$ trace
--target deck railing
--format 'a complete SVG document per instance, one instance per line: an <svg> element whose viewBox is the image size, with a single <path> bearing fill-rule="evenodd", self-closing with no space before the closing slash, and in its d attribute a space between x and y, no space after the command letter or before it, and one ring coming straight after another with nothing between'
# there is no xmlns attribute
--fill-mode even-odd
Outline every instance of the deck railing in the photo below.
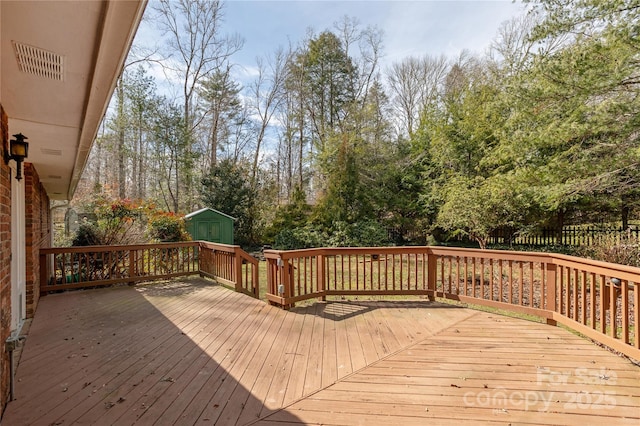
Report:
<svg viewBox="0 0 640 426"><path fill-rule="evenodd" d="M640 359L640 269L557 254L515 252L436 247L384 247L380 248L329 248L288 251L264 251L267 262L267 298L271 303L287 308L302 300L332 296L365 295L424 295L430 298L441 297L538 316L550 323L560 323L633 358ZM238 291L259 297L258 261L236 246L199 242L185 242L127 246L50 248L40 250L41 293L77 288L82 288L191 275L208 276Z"/></svg>
<svg viewBox="0 0 640 426"><path fill-rule="evenodd" d="M258 260L244 251L238 246L204 242L200 242L200 259L199 270L201 275L209 276L224 285L231 287L237 291L248 294L257 298L259 294L258 269Z"/></svg>
<svg viewBox="0 0 640 426"><path fill-rule="evenodd" d="M557 254L535 253L432 247L386 247L382 248L331 248L288 251L264 251L267 262L267 298L271 303L287 308L302 300L332 296L365 295L425 295L431 298L442 297L541 317L551 324L560 323L633 358L640 359L640 268L612 264Z"/></svg>
<svg viewBox="0 0 640 426"><path fill-rule="evenodd" d="M40 294L63 290L94 287L123 283L132 283L157 279L164 279L181 276L198 275L208 276L217 280L223 284L232 286L237 290L258 297L257 260L241 250L239 246L233 246L196 241L192 242L164 243L139 245L70 247L60 248L45 248L40 250Z"/></svg>

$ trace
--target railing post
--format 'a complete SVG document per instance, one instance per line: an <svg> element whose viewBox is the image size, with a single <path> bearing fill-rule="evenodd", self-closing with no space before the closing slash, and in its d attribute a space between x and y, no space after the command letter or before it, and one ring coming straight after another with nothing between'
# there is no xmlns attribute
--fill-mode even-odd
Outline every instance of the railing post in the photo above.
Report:
<svg viewBox="0 0 640 426"><path fill-rule="evenodd" d="M545 263L546 271L546 275L545 279L546 283L546 309L555 313L557 308L556 302L557 296L557 265L548 262ZM547 324L553 325L557 324L555 320L551 319L547 319ZM544 286L541 286L541 302L544 295ZM541 303L541 308L545 308L542 305Z"/></svg>
<svg viewBox="0 0 640 426"><path fill-rule="evenodd" d="M135 261L135 250L128 249L129 255L128 254L129 261L129 285L133 285L135 281L134 279L136 275L135 266L136 262Z"/></svg>
<svg viewBox="0 0 640 426"><path fill-rule="evenodd" d="M278 289L278 294L285 299L284 308L287 309L290 307L288 300L292 295L290 281L291 283L290 265L288 260L284 259L280 256L278 264L280 269L280 278L281 282L278 284L283 287Z"/></svg>
<svg viewBox="0 0 640 426"><path fill-rule="evenodd" d="M437 290L436 282L437 276L437 257L432 252L428 251L427 254L427 288L429 292L428 296L429 300L434 301L436 300Z"/></svg>
<svg viewBox="0 0 640 426"><path fill-rule="evenodd" d="M238 247L234 247L233 256L234 256L235 274L235 292L242 292L242 259L238 251Z"/></svg>
<svg viewBox="0 0 640 426"><path fill-rule="evenodd" d="M43 290L47 285L47 280L50 274L49 267L47 260L47 255L40 252L39 257L39 270L40 294L43 295Z"/></svg>
<svg viewBox="0 0 640 426"><path fill-rule="evenodd" d="M323 301L326 301L326 273L325 267L326 269L325 255L321 254L316 257L317 261L317 266L316 275L318 290L323 295L319 298Z"/></svg>
<svg viewBox="0 0 640 426"><path fill-rule="evenodd" d="M252 286L253 292L255 297L258 298L260 297L259 273L258 265L256 264L252 264L251 268L252 272Z"/></svg>

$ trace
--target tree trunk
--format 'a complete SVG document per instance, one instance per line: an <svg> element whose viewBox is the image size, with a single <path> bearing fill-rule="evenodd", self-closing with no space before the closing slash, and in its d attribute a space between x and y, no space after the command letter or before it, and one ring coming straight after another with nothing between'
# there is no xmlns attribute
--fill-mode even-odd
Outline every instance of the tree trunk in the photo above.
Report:
<svg viewBox="0 0 640 426"><path fill-rule="evenodd" d="M117 152L118 158L118 187L119 185L118 193L120 198L122 199L126 198L126 181L125 158L124 160L125 152L125 140L124 117L124 90L122 78L122 73L118 81L117 100L118 107L117 108L118 114L117 125L118 129L117 132L118 148Z"/></svg>
<svg viewBox="0 0 640 426"><path fill-rule="evenodd" d="M630 209L627 204L624 204L622 208L622 230L625 231L629 228L629 223Z"/></svg>
<svg viewBox="0 0 640 426"><path fill-rule="evenodd" d="M558 245L562 245L563 243L563 233L564 223L565 213L563 209L560 209L557 214L556 233L556 244Z"/></svg>

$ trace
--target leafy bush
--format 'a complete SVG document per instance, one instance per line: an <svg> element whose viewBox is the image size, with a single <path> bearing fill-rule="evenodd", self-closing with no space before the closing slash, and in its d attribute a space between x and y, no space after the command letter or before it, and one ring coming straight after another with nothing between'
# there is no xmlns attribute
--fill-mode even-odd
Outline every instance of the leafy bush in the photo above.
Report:
<svg viewBox="0 0 640 426"><path fill-rule="evenodd" d="M157 211L152 213L151 217L148 222L148 226L147 235L154 240L164 242L171 242L186 241L191 239L186 229L184 218L171 212L161 212Z"/></svg>
<svg viewBox="0 0 640 426"><path fill-rule="evenodd" d="M140 243L145 242L144 233L144 212L145 206L141 204L127 199L121 200L109 200L105 198L98 198L94 203L94 211L97 218L95 226L95 235L99 245L119 245Z"/></svg>
<svg viewBox="0 0 640 426"><path fill-rule="evenodd" d="M101 239L100 232L95 224L89 222L85 222L80 225L78 229L75 237L72 241L72 246L82 246L101 245Z"/></svg>
<svg viewBox="0 0 640 426"><path fill-rule="evenodd" d="M315 225L307 225L303 227L282 230L275 238L274 248L281 250L289 250L318 247L367 247L384 246L389 245L389 241L386 230L378 223L374 221L363 221L350 224L343 222L335 222L330 229L325 228Z"/></svg>
<svg viewBox="0 0 640 426"><path fill-rule="evenodd" d="M99 196L90 204L96 216L95 222L85 221L79 228L72 242L73 246L100 245L121 245L143 243L154 241L172 242L190 240L189 235L186 231L184 219L176 214L159 210L151 203L134 202L130 200L112 200Z"/></svg>
<svg viewBox="0 0 640 426"><path fill-rule="evenodd" d="M307 204L304 192L297 186L293 192L290 203L277 208L273 221L265 230L264 236L268 242L274 242L277 246L276 237L279 233L284 232L283 236L279 237L287 239L293 235L289 232L293 229L304 227L308 221L312 210L311 206Z"/></svg>
<svg viewBox="0 0 640 426"><path fill-rule="evenodd" d="M274 248L281 250L294 250L299 249L306 248L306 244L299 234L300 229L284 229L277 234L275 238L274 244Z"/></svg>
<svg viewBox="0 0 640 426"><path fill-rule="evenodd" d="M619 264L640 267L640 241L631 234L622 237L611 235L601 239L596 243L590 246L580 247L576 249L576 255L602 261Z"/></svg>
<svg viewBox="0 0 640 426"><path fill-rule="evenodd" d="M347 227L347 234L349 238L349 245L352 246L367 247L384 246L389 245L389 239L388 234L385 228L375 221L364 221L352 224Z"/></svg>

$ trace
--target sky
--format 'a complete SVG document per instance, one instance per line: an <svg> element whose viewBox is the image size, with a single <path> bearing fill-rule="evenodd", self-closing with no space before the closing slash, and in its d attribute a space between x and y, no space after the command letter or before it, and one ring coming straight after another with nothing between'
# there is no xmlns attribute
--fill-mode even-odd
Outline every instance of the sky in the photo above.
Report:
<svg viewBox="0 0 640 426"><path fill-rule="evenodd" d="M425 0L373 0L367 1L291 0L285 1L263 0L228 0L224 2L224 17L223 32L228 33L237 33L245 40L242 50L233 55L232 62L237 64L237 79L248 81L255 69L256 57L271 54L279 47L295 46L304 39L309 28L317 34L325 30L334 28L334 24L345 16L358 19L362 28L373 26L383 30L383 47L382 70L394 63L410 56L419 57L424 55L456 57L463 49L482 54L491 44L501 23L523 13L524 5L507 0L443 0L439 1ZM149 21L142 23L136 42L141 44L150 43L158 38L154 23ZM149 8L157 0L149 0Z"/></svg>
<svg viewBox="0 0 640 426"><path fill-rule="evenodd" d="M245 39L244 48L233 57L235 61L244 66L255 64L255 57L273 52L279 46L287 47L290 41L294 46L305 37L308 28L312 28L316 34L332 27L345 16L357 18L363 28L373 26L383 30L384 57L381 64L388 65L409 56L419 57L428 54L433 56L446 55L455 58L464 48L480 54L487 49L494 38L501 23L524 12L523 5L514 3L510 0L422 1L399 1L395 0L373 1L329 1L309 0L286 1L230 0L225 3L225 26L228 32L237 32Z"/></svg>

